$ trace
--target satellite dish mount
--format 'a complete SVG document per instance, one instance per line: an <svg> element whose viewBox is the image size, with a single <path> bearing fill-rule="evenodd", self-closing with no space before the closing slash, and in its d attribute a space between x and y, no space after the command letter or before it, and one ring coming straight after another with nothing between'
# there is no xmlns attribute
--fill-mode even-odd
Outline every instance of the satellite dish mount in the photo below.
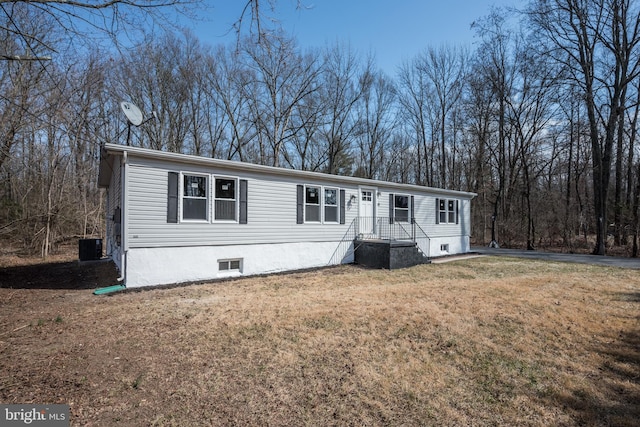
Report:
<svg viewBox="0 0 640 427"><path fill-rule="evenodd" d="M130 136L131 126L139 127L141 125L152 119L157 118L157 115L155 111L152 112L152 116L147 119L148 120L143 120L143 115L140 109L134 104L130 102L124 101L120 103L120 105L122 110L127 118L128 126L127 136L127 140L126 145L130 145Z"/></svg>

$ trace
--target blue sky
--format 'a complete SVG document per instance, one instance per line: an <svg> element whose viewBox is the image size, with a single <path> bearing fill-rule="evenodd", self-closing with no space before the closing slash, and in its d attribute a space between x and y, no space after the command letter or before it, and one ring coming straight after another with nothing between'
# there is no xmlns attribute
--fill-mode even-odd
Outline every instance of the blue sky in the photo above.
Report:
<svg viewBox="0 0 640 427"><path fill-rule="evenodd" d="M403 60L410 59L430 45L437 46L444 44L462 44L472 47L474 32L469 25L475 20L489 13L491 6L523 6L523 0L313 0L301 0L308 9L296 10L297 0L277 0L278 9L273 13L267 11L269 15L277 19L285 30L296 37L301 48L322 46L339 42L349 43L354 50L363 55L374 53L379 67L392 76ZM229 33L229 28L241 13L245 0L207 0L210 8L204 21L187 25L192 27L201 41L214 45L234 41L234 35ZM262 0L263 8L268 6L268 0Z"/></svg>

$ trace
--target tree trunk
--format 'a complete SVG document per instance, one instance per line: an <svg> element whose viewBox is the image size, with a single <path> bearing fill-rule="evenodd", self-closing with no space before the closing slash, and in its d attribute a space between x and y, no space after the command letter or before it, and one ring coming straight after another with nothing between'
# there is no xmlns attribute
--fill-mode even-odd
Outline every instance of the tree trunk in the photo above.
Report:
<svg viewBox="0 0 640 427"><path fill-rule="evenodd" d="M574 106L571 104L570 122L569 149L567 169L567 176L564 221L563 239L565 248L566 247L572 248L572 232L570 222L571 197L572 179L572 171L574 142L573 141L575 132L574 131L574 127L575 125L573 116L574 110L573 111Z"/></svg>
<svg viewBox="0 0 640 427"><path fill-rule="evenodd" d="M618 120L617 144L615 168L615 179L614 202L614 245L619 246L625 242L626 244L626 237L623 235L624 231L622 215L623 208L622 195L622 184L623 170L622 166L623 154L624 126L624 114L620 114ZM624 106L621 106L621 110L623 110Z"/></svg>
<svg viewBox="0 0 640 427"><path fill-rule="evenodd" d="M639 242L638 242L640 231L640 162L638 162L636 176L636 183L634 199L633 208L633 226L634 230L633 241L632 257L638 257L638 246Z"/></svg>

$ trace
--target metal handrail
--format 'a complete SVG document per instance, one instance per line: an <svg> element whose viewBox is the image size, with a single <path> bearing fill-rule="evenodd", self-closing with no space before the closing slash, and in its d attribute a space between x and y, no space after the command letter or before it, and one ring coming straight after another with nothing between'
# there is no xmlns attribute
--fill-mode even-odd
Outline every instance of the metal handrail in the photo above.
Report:
<svg viewBox="0 0 640 427"><path fill-rule="evenodd" d="M424 256L430 258L430 238L420 225L414 220L405 220L400 218L380 217L355 217L347 229L340 243L332 255L330 263L334 264L347 258L354 253L357 248L355 244L356 240L378 239L384 240L413 241Z"/></svg>
<svg viewBox="0 0 640 427"><path fill-rule="evenodd" d="M331 265L338 263L342 263L344 259L355 253L355 247L354 242L356 238L357 234L357 217L351 223L333 254L329 263Z"/></svg>
<svg viewBox="0 0 640 427"><path fill-rule="evenodd" d="M428 258L430 258L430 238L427 234L418 223L414 221L414 231L415 229L414 238L416 243L421 252Z"/></svg>
<svg viewBox="0 0 640 427"><path fill-rule="evenodd" d="M387 217L355 217L356 229L356 237L373 238L384 240L413 240L414 236L415 222Z"/></svg>
<svg viewBox="0 0 640 427"><path fill-rule="evenodd" d="M354 239L370 239L411 241L415 242L422 253L429 258L430 254L430 238L420 225L413 219L407 219L395 217L358 217L354 219L355 227L355 234Z"/></svg>

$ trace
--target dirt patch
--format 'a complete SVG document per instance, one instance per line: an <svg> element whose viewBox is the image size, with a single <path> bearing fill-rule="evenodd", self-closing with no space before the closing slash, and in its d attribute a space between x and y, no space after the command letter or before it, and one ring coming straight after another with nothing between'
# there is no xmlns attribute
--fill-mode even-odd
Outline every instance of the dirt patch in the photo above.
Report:
<svg viewBox="0 0 640 427"><path fill-rule="evenodd" d="M485 257L391 271L370 270L349 266L309 272L95 297L87 285L95 280L104 264L81 264L91 271L80 274L82 284L56 288L52 285L0 289L0 400L4 403L69 403L74 426L295 425L604 425L633 426L640 417L640 278L637 271L549 262Z"/></svg>
<svg viewBox="0 0 640 427"><path fill-rule="evenodd" d="M56 260L44 263L34 263L30 260L24 261L20 260L13 260L9 266L0 267L0 288L25 289L66 289L70 290L91 289L114 285L118 276L116 267L110 260L86 261L69 260L68 255Z"/></svg>

